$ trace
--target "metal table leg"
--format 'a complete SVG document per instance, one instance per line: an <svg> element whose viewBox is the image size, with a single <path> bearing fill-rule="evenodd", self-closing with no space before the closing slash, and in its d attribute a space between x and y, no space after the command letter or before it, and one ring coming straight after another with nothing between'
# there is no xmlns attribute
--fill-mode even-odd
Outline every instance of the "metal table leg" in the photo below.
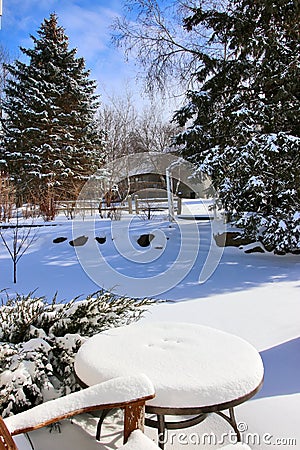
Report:
<svg viewBox="0 0 300 450"><path fill-rule="evenodd" d="M161 449L164 449L165 440L166 438L165 434L166 430L171 429L181 429L188 428L192 426L196 425L205 420L208 415L203 413L197 415L193 417L184 420L176 421L171 421L169 422L165 420L165 415L156 413L157 420L146 418L145 421L145 425L154 428L158 428L158 444ZM190 416L190 410L185 414ZM170 416L172 413L170 410Z"/></svg>
<svg viewBox="0 0 300 450"><path fill-rule="evenodd" d="M231 425L235 432L237 437L237 441L240 442L241 442L241 435L237 425L234 410L234 408L229 408L229 417L224 413L220 411L216 411L216 413L224 419Z"/></svg>
<svg viewBox="0 0 300 450"><path fill-rule="evenodd" d="M160 449L164 450L165 438L165 419L164 415L157 415L157 419L158 435L158 444Z"/></svg>
<svg viewBox="0 0 300 450"><path fill-rule="evenodd" d="M96 436L96 440L99 441L100 441L101 434L101 430L103 422L108 414L111 410L112 409L107 409L103 410L99 419L97 427Z"/></svg>

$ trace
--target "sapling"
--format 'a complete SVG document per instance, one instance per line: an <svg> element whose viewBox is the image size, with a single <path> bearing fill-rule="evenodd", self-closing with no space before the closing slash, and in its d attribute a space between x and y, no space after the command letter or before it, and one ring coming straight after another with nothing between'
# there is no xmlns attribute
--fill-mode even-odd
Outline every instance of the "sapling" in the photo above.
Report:
<svg viewBox="0 0 300 450"><path fill-rule="evenodd" d="M13 282L16 283L17 281L17 264L21 258L32 244L36 241L37 237L37 230L33 231L32 224L28 226L20 225L19 219L19 215L17 212L16 219L16 223L10 228L5 227L5 231L0 228L0 236L2 241L12 260L13 264ZM11 233L7 234L8 230Z"/></svg>

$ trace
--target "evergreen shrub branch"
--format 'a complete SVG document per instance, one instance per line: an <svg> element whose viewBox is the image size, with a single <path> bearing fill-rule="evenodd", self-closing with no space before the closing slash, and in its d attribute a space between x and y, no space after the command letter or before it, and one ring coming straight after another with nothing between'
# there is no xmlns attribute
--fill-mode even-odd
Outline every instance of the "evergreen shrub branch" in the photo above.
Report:
<svg viewBox="0 0 300 450"><path fill-rule="evenodd" d="M0 308L0 415L5 416L18 413L51 398L60 396L78 389L73 366L75 356L78 350L88 337L107 329L128 324L139 320L149 305L156 302L151 299L137 299L126 297L118 297L111 293L100 290L82 300L77 297L65 303L59 303L55 294L50 304L44 296L39 297L32 293L26 295L16 294L14 298L6 297L6 301L2 300Z"/></svg>

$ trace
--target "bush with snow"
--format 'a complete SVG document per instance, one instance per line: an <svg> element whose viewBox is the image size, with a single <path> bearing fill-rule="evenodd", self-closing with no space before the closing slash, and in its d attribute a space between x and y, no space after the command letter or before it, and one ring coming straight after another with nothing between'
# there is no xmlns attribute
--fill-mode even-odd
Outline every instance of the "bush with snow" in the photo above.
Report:
<svg viewBox="0 0 300 450"><path fill-rule="evenodd" d="M57 303L55 296L49 304L44 297L36 297L31 293L26 296L17 294L15 298L7 300L0 308L0 407L2 417L20 412L51 398L63 395L79 388L75 376L73 365L75 354L86 339L92 335L107 329L128 324L139 319L148 306L155 301L148 299L134 299L127 297L118 297L109 292L99 291L82 300L77 298L65 303Z"/></svg>

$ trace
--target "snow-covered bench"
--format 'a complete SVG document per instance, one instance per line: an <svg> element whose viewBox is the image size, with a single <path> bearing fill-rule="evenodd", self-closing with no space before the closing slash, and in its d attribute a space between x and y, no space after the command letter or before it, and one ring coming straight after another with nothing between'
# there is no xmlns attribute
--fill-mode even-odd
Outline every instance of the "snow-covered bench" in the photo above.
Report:
<svg viewBox="0 0 300 450"><path fill-rule="evenodd" d="M124 442L126 442L132 431L138 429L143 430L145 402L154 397L154 387L148 378L144 375L135 375L137 376L120 377L98 384L78 392L72 393L63 397L43 403L27 411L6 418L3 420L0 416L0 450L26 450L31 448L28 444L27 438L23 437L19 438L16 445L15 441L12 436L23 434L43 427L67 418L72 417L81 413L103 409L120 408L124 409ZM137 449L137 447L131 447Z"/></svg>

